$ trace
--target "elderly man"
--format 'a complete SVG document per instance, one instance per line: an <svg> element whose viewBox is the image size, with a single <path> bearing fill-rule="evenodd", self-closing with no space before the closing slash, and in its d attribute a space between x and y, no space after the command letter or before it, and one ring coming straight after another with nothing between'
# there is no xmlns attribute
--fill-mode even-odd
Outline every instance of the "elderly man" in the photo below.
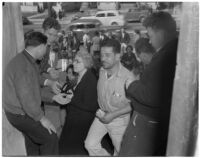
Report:
<svg viewBox="0 0 200 158"><path fill-rule="evenodd" d="M56 135L56 130L53 124L45 117L43 112L41 108L42 93L40 87L39 74L38 67L35 60L41 60L46 53L46 49L47 37L39 32L32 32L27 38L24 51L20 53L10 61L6 68L3 81L3 105L8 121L16 128L24 134L25 140L26 149L28 156L51 155L58 155L58 139ZM54 96L49 100L58 102L61 104L65 104L67 99L65 94L59 94Z"/></svg>
<svg viewBox="0 0 200 158"><path fill-rule="evenodd" d="M155 48L156 52L153 56L151 61L146 67L140 78L140 80L136 81L127 81L126 84L127 89L126 92L128 97L131 98L132 104L134 111L130 122L125 133L122 144L119 156L164 156L166 149L169 121L172 93L174 77L175 73L177 45L178 41L176 35L176 24L174 20L170 14L165 12L156 12L147 17L143 24L147 29L151 44Z"/></svg>

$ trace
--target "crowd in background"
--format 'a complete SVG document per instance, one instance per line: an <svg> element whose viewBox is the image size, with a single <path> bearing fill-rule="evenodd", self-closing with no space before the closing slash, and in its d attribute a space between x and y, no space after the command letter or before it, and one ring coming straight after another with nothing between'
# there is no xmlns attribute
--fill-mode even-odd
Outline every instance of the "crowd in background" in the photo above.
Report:
<svg viewBox="0 0 200 158"><path fill-rule="evenodd" d="M129 70L135 72L133 73L139 74L142 70L143 64L136 53L135 46L136 41L140 38L142 37L147 38L145 34L141 35L140 31L138 30L134 30L133 40L131 41L129 33L126 32L124 28L122 28L118 34L114 33L111 31L104 31L106 30L99 31L95 31L94 35L95 36L91 37L88 32L85 32L82 37L82 39L78 38L76 33L72 31L68 31L68 32L64 30L59 31L58 34L57 40L55 40L51 47L51 50L56 53L59 59L67 59L67 63L68 65L72 64L76 53L78 52L80 47L85 47L92 56L94 61L94 63L93 67L97 72L98 75L98 71L101 66L100 57L100 53L101 45L109 39L114 39L120 42L121 46L121 61L124 66ZM25 37L26 39L27 34L34 30L30 30L32 31L26 33Z"/></svg>

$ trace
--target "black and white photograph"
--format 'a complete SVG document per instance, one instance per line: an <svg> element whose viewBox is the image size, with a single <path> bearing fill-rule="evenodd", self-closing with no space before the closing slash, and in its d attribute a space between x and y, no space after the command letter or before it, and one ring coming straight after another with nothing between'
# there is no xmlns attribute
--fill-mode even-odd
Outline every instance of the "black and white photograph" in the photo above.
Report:
<svg viewBox="0 0 200 158"><path fill-rule="evenodd" d="M2 39L2 70L1 74L2 80L1 86L2 90L2 131L2 152L1 156L8 157L97 157L143 157L200 156L199 149L199 88L199 1L130 1L126 0L116 1L80 1L58 1L2 1L2 27L1 31Z"/></svg>

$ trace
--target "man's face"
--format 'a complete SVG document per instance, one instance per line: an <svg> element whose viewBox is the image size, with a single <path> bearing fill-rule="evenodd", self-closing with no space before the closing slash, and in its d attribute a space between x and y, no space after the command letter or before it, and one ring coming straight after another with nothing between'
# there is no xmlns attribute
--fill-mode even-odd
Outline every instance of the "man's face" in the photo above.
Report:
<svg viewBox="0 0 200 158"><path fill-rule="evenodd" d="M152 58L152 54L149 53L141 52L138 56L142 62L142 63L146 65L149 64Z"/></svg>
<svg viewBox="0 0 200 158"><path fill-rule="evenodd" d="M119 62L120 58L120 54L116 54L113 52L113 48L111 47L102 47L101 50L101 59L102 65L104 69L111 69Z"/></svg>
<svg viewBox="0 0 200 158"><path fill-rule="evenodd" d="M127 53L132 53L132 49L129 47L127 47Z"/></svg>
<svg viewBox="0 0 200 158"><path fill-rule="evenodd" d="M150 42L154 48L156 50L162 47L164 42L164 34L162 30L155 30L150 27L147 28L148 35L150 39Z"/></svg>
<svg viewBox="0 0 200 158"><path fill-rule="evenodd" d="M58 36L58 30L54 29L55 28L51 28L46 30L45 29L44 33L48 38L48 39L47 43L50 44L51 44L57 40Z"/></svg>

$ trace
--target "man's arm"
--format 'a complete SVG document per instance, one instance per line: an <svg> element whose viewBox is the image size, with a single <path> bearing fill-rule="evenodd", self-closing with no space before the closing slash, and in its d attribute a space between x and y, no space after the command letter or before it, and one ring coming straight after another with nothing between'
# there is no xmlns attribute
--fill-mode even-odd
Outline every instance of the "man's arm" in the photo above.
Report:
<svg viewBox="0 0 200 158"><path fill-rule="evenodd" d="M133 99L138 102L145 105L148 105L152 104L153 106L152 102L154 101L154 97L152 96L154 96L153 91L150 91L150 87L146 87L148 86L144 84L140 81L142 80L136 80L138 81L134 81L130 83L127 83L126 87L127 89L126 88L126 93L127 97Z"/></svg>
<svg viewBox="0 0 200 158"><path fill-rule="evenodd" d="M99 117L97 116L100 120L102 122L108 124L109 123L114 119L126 114L130 113L132 110L131 105L130 107L130 103L126 103L128 104L124 107L109 113L105 113L103 117Z"/></svg>

